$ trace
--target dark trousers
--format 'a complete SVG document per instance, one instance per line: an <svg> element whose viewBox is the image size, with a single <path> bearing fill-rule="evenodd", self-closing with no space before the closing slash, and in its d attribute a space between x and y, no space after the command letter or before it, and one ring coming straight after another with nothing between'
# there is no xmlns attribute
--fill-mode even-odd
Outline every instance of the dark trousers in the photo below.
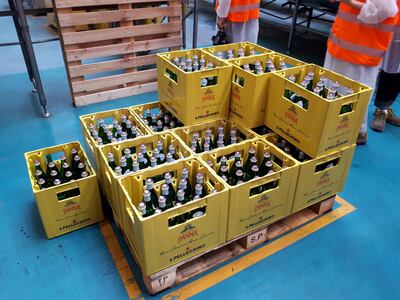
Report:
<svg viewBox="0 0 400 300"><path fill-rule="evenodd" d="M387 73L382 70L380 72L377 88L375 100L375 106L382 110L390 108L390 107L395 101L400 92L400 73Z"/></svg>

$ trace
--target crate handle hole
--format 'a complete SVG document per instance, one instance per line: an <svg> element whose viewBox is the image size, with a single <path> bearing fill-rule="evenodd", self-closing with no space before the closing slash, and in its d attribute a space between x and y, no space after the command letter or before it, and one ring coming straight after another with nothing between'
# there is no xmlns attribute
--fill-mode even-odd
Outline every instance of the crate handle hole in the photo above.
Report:
<svg viewBox="0 0 400 300"><path fill-rule="evenodd" d="M279 187L279 179L278 179L252 187L249 192L249 197L255 196Z"/></svg>
<svg viewBox="0 0 400 300"><path fill-rule="evenodd" d="M206 206L202 206L191 210L187 212L177 215L168 219L168 225L169 227L173 227L187 222L196 219L203 217L206 215ZM190 225L187 225L182 232L183 237L187 231L189 235L191 227Z"/></svg>
<svg viewBox="0 0 400 300"><path fill-rule="evenodd" d="M57 197L58 201L63 201L68 199L71 198L75 197L80 196L80 191L79 187L78 187L68 190L57 193Z"/></svg>
<svg viewBox="0 0 400 300"><path fill-rule="evenodd" d="M218 76L205 76L207 77L202 77L200 81L200 86L203 88L217 85L218 81Z"/></svg>
<svg viewBox="0 0 400 300"><path fill-rule="evenodd" d="M177 76L177 74L175 72L168 68L166 68L165 71L165 76L171 80L172 81L176 83L178 83Z"/></svg>
<svg viewBox="0 0 400 300"><path fill-rule="evenodd" d="M330 160L326 162L321 163L317 165L316 165L315 169L315 173L317 173L336 166L339 164L340 160L340 158L336 158L331 160Z"/></svg>

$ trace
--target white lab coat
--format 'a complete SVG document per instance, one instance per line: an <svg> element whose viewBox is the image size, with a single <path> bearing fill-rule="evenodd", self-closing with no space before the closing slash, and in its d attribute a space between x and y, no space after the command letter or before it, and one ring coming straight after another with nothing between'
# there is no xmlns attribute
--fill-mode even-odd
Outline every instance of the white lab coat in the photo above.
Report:
<svg viewBox="0 0 400 300"><path fill-rule="evenodd" d="M234 22L226 21L227 25L225 29L229 43L233 43L248 41L253 43L257 43L258 37L259 27L259 23L258 19L253 19L246 22ZM222 18L226 18L229 12L231 0L219 0L219 6L217 9L217 15Z"/></svg>

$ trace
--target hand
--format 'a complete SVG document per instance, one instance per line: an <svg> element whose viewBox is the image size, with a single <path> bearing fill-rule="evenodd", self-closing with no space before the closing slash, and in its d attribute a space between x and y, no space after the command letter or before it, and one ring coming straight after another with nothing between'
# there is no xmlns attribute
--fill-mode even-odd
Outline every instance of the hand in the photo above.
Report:
<svg viewBox="0 0 400 300"><path fill-rule="evenodd" d="M217 16L217 25L218 29L223 29L226 25L226 18L222 18Z"/></svg>

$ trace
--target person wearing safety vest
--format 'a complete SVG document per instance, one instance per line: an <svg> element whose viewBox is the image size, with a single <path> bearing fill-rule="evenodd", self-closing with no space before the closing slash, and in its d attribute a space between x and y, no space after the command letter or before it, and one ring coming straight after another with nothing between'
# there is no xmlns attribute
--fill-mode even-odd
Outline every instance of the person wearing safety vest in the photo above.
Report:
<svg viewBox="0 0 400 300"><path fill-rule="evenodd" d="M339 9L330 33L328 40L324 67L338 73L369 86L375 88L377 78L382 60L392 40L394 28L398 11L397 5L400 1L392 0L340 0ZM367 143L367 125L368 109L367 109L356 144L361 145ZM368 7L377 3L381 5L374 7L375 17L371 18L371 9ZM330 0L332 3L336 0Z"/></svg>
<svg viewBox="0 0 400 300"><path fill-rule="evenodd" d="M400 14L399 12L397 19L395 30L392 42L385 56L380 73L377 86L377 90L374 103L376 107L374 114L374 117L370 125L372 129L379 132L383 132L387 123L397 126L400 126L400 118L396 116L396 115L391 107L400 93Z"/></svg>
<svg viewBox="0 0 400 300"><path fill-rule="evenodd" d="M230 43L234 43L246 41L257 43L259 28L259 12L260 0L216 0L217 23L218 29L223 29L227 35L227 39Z"/></svg>

